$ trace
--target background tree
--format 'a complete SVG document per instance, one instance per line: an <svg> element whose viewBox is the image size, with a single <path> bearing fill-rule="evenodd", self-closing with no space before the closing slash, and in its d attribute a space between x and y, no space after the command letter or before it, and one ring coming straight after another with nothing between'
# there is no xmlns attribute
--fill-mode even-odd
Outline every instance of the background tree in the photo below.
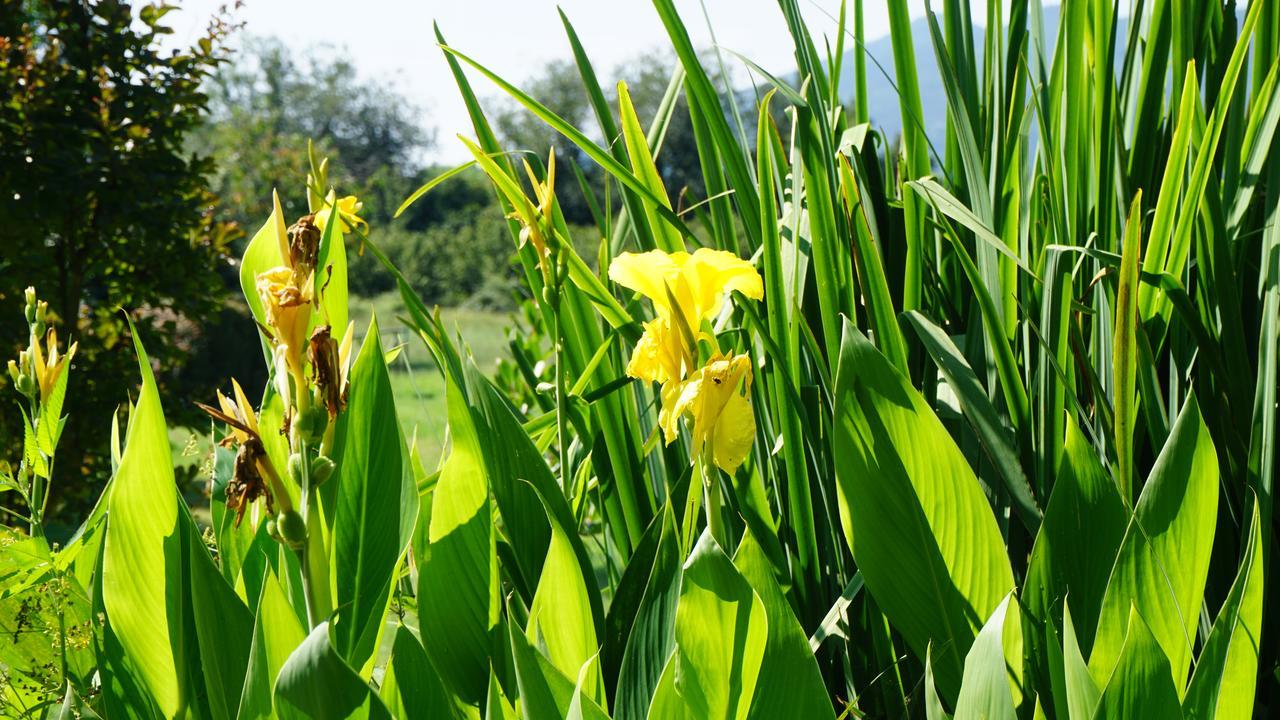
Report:
<svg viewBox="0 0 1280 720"><path fill-rule="evenodd" d="M213 269L223 262L233 231L213 218L217 199L205 180L212 167L208 157L188 153L185 138L200 121L206 99L201 83L225 58L224 42L231 29L224 14L212 18L207 33L190 49L164 50L160 41L169 31L162 19L170 7L158 4L136 8L123 1L81 2L0 0L0 175L0 348L10 357L26 339L20 299L24 286L34 284L49 301L56 328L80 341L66 407L73 419L66 428L51 509L97 495L108 467L104 428L121 397L119 379L131 372L132 352L122 340L125 328L119 307L129 308L167 384L178 382L173 371L191 355L205 320L220 309L223 286ZM20 445L11 413L0 413L0 446L8 453Z"/></svg>
<svg viewBox="0 0 1280 720"><path fill-rule="evenodd" d="M433 135L422 123L422 112L384 81L359 77L343 53L327 45L292 49L276 38L247 36L233 59L208 80L209 110L207 121L191 135L190 147L216 159L211 185L225 199L224 214L253 232L271 211L270 188L296 187L298 176L307 166L307 141L315 142L317 156L331 158L330 181L344 193L355 193L366 201L365 215L388 218L409 191L424 152L432 146ZM305 197L280 197L287 216L305 214ZM385 193L393 204L379 202ZM378 187L377 197L364 197Z"/></svg>

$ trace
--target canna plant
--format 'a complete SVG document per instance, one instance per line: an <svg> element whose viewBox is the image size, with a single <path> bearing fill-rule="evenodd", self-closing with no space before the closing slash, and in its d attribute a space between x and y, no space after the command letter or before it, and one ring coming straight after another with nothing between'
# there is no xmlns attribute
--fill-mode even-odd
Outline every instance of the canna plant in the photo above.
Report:
<svg viewBox="0 0 1280 720"><path fill-rule="evenodd" d="M18 469L4 476L29 511L2 536L0 697L13 715L134 717L769 718L1269 718L1280 704L1273 564L1280 295L1280 163L1275 162L1280 5L1149 2L1130 7L1067 1L1053 26L1040 2L989 3L980 45L968 4L947 0L924 15L932 48L914 48L907 3L888 2L900 105L869 108L861 2L841 6L834 36L820 49L794 0L778 1L795 49L796 73L759 76L750 104L707 71L672 0L654 0L678 60L665 102L644 125L622 83L611 107L572 22L560 15L597 126L577 128L436 34L474 124L470 161L428 182L401 206L474 166L493 183L526 285L526 336L512 339L513 364L491 379L380 250L353 197L338 199L314 158L305 182L310 214L286 219L279 204L244 252L240 284L262 334L268 386L216 397L209 530L202 532L174 487L161 400L136 336L142 384L123 430L113 422L115 473L97 508L64 546L48 543L38 507L50 477L72 348L61 356L33 295L26 300L33 344L10 369L30 428ZM406 327L425 344L445 382L450 443L443 458L419 458L400 423L376 319L349 318L346 283L348 241L379 258L398 281ZM559 167L594 161L606 174L597 188L574 172L597 222L590 237L571 230L556 199L558 164L498 143L471 79L492 83L565 137L578 153ZM678 101L688 105L707 196L667 187L661 169L664 134ZM932 51L942 76L947 124L940 142L925 134L915 53ZM902 115L901 141L884 137L870 121L890 111ZM852 105L840 88L853 75Z"/></svg>

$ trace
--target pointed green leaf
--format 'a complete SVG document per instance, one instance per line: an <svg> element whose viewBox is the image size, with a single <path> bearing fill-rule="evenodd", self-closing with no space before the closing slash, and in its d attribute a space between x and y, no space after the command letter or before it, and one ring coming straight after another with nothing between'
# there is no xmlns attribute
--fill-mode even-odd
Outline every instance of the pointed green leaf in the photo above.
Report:
<svg viewBox="0 0 1280 720"><path fill-rule="evenodd" d="M380 630L397 563L410 542L418 510L418 496L396 412L395 401L379 338L377 319L372 321L350 375L348 408L334 447L339 469L332 481L337 482L337 503L333 533L334 574L340 621L333 626L336 645L350 665L361 668L372 654Z"/></svg>
<svg viewBox="0 0 1280 720"><path fill-rule="evenodd" d="M695 717L712 719L737 720L747 717L759 677L768 635L768 621L763 602L723 552L708 531L704 531L685 564L680 598L676 613L676 647L652 702L649 717L654 720Z"/></svg>
<svg viewBox="0 0 1280 720"><path fill-rule="evenodd" d="M1156 461L1131 521L1104 596L1096 637L1089 665L1095 680L1106 681L1121 653L1131 605L1137 608L1167 658L1174 687L1183 688L1192 656L1192 649L1205 585L1217 514L1218 488L1218 464L1216 452L1193 393L1180 414L1167 443Z"/></svg>
<svg viewBox="0 0 1280 720"><path fill-rule="evenodd" d="M934 666L938 688L944 698L955 698L960 687L962 661L983 622L1013 588L1012 573L992 511L962 453L923 398L858 331L846 322L836 383L834 450L840 515L845 536L868 588L895 627L920 658L924 658L931 641L935 647Z"/></svg>
<svg viewBox="0 0 1280 720"><path fill-rule="evenodd" d="M750 718L804 717L818 720L835 716L813 653L792 608L774 577L774 568L758 541L748 531L742 539L733 560L735 566L763 602L768 623L768 631L755 694L750 709Z"/></svg>
<svg viewBox="0 0 1280 720"><path fill-rule="evenodd" d="M1014 720L1016 716L1005 665L1004 642L1006 616L1011 595L1005 598L991 615L975 639L966 656L961 687L955 710L959 718L985 718L991 720ZM1015 606L1015 616L1010 620L1017 622Z"/></svg>
<svg viewBox="0 0 1280 720"><path fill-rule="evenodd" d="M137 404L129 419L124 452L114 480L105 536L102 574L104 604L114 632L146 687L165 716L176 717L185 706L185 644L182 593L182 567L186 560L178 520L178 501L167 429L151 367L136 332L132 333L142 378Z"/></svg>
<svg viewBox="0 0 1280 720"><path fill-rule="evenodd" d="M1156 718L1176 720L1182 716L1169 662L1160 645L1136 608L1131 605L1127 621L1127 631L1120 655L1101 695L1094 717L1103 720L1126 718Z"/></svg>
<svg viewBox="0 0 1280 720"><path fill-rule="evenodd" d="M1239 571L1200 654L1183 705L1184 714L1189 718L1247 718L1253 715L1254 696L1258 686L1257 674L1262 636L1264 565L1258 504L1253 502L1248 540L1243 550Z"/></svg>
<svg viewBox="0 0 1280 720"><path fill-rule="evenodd" d="M304 641L292 653L282 668L276 681L275 694L276 711L282 720L297 720L390 719L391 715L384 704L353 668L344 661L333 645L329 622L322 622L314 628Z"/></svg>

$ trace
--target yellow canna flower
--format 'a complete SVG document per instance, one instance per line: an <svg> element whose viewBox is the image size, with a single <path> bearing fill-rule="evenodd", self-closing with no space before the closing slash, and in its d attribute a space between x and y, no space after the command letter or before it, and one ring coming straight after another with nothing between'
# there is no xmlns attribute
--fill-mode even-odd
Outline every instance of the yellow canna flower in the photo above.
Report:
<svg viewBox="0 0 1280 720"><path fill-rule="evenodd" d="M366 227L367 223L357 215L362 210L363 204L354 195L349 195L331 202L337 206L341 223L340 228L341 232L348 233L355 227ZM315 224L323 232L333 211L333 205L326 204L322 209L315 213Z"/></svg>
<svg viewBox="0 0 1280 720"><path fill-rule="evenodd" d="M755 421L749 397L749 391L753 376L750 358L745 354L730 356L718 354L695 372L683 386L667 420L673 426L682 415L689 414L693 420L693 447L695 453L707 453L719 467L731 476L747 457L755 435ZM674 429L664 427L664 431L674 433Z"/></svg>
<svg viewBox="0 0 1280 720"><path fill-rule="evenodd" d="M256 289L263 306L267 321L278 347L284 348L285 358L290 371L297 374L302 373L302 355L307 343L306 334L311 312L311 290L313 283L310 277L299 285L292 269L283 265L258 274L256 278Z"/></svg>
<svg viewBox="0 0 1280 720"><path fill-rule="evenodd" d="M32 341L32 362L34 373L39 389L42 402L48 399L62 373L74 356L79 343L72 343L65 355L59 356L56 331L50 327L46 336L47 358L38 340Z"/></svg>
<svg viewBox="0 0 1280 720"><path fill-rule="evenodd" d="M622 253L612 262L609 269L609 277L615 282L642 294L652 302L659 317L670 320L677 311L695 332L700 326L702 321L712 319L720 312L724 299L730 291L739 291L751 299L763 299L763 281L752 264L727 251L702 248L691 254L684 252L668 253L658 250L641 253Z"/></svg>
<svg viewBox="0 0 1280 720"><path fill-rule="evenodd" d="M644 324L644 332L634 349L626 371L630 377L662 384L659 422L668 445L678 436L679 417L696 402L696 394L683 401L689 389L686 379L697 365L697 339L704 322L713 320L720 312L728 292L737 291L757 301L763 297L763 281L753 265L728 252L702 248L693 253L656 251L620 254L609 266L609 276L614 282L640 293L652 302L658 318ZM748 452L754 431L754 422L744 397L734 402L730 413L739 412L744 402L751 425L746 433L746 444L736 462L727 462L733 454L725 449L726 464L736 468ZM745 368L749 382L750 364L743 354L739 365ZM706 437L695 430L695 445L701 447ZM741 445L741 441L730 443L726 435L724 448ZM702 376L712 364L696 371L695 376ZM741 377L740 373L732 384L736 388Z"/></svg>
<svg viewBox="0 0 1280 720"><path fill-rule="evenodd" d="M658 319L645 325L645 332L638 343L627 372L631 376L643 380L663 383L681 379L693 368L697 345L685 332L697 335L704 321L712 320L719 314L728 293L736 290L753 299L763 298L763 281L754 266L729 252L703 248L692 253L678 252L670 254L657 250L641 253L622 253L609 266L609 279L644 296L653 303Z"/></svg>

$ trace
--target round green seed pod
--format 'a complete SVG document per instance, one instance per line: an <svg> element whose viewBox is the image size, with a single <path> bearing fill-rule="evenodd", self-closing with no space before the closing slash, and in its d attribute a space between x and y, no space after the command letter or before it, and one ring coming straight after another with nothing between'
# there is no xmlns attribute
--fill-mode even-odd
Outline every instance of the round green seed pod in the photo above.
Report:
<svg viewBox="0 0 1280 720"><path fill-rule="evenodd" d="M276 520L276 525L285 542L291 547L301 547L306 540L307 533L305 523L300 514L291 510L278 513Z"/></svg>
<svg viewBox="0 0 1280 720"><path fill-rule="evenodd" d="M304 463L303 457L298 453L292 453L289 457L287 463L287 470L289 476L300 488L302 484Z"/></svg>
<svg viewBox="0 0 1280 720"><path fill-rule="evenodd" d="M29 375L21 372L17 380L16 386L19 392L24 395L29 397L34 395L37 391L37 386L35 380Z"/></svg>
<svg viewBox="0 0 1280 720"><path fill-rule="evenodd" d="M25 308L25 317L29 325L35 323L36 319L36 306L29 304Z"/></svg>
<svg viewBox="0 0 1280 720"><path fill-rule="evenodd" d="M313 459L311 466L311 478L313 486L319 486L329 479L332 475L335 468L335 463L328 457L324 455L320 455Z"/></svg>

